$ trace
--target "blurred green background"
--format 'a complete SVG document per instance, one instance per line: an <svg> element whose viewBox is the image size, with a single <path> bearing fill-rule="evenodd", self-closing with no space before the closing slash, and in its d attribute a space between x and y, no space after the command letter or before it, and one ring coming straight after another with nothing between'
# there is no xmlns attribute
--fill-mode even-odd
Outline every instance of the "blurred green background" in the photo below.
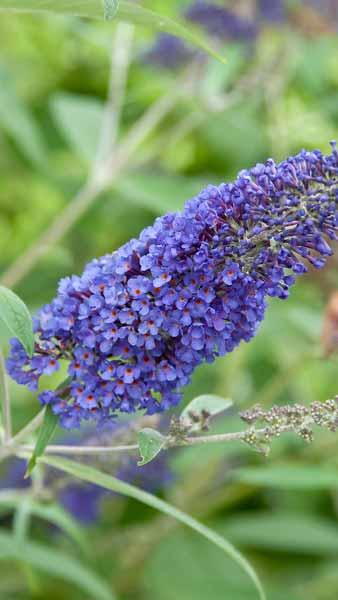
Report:
<svg viewBox="0 0 338 600"><path fill-rule="evenodd" d="M206 184L230 180L239 171L271 156L279 160L303 148L329 151L328 140L338 139L338 27L321 7L325 2L294 3L288 17L280 23L261 21L255 42L223 41L217 48L228 59L225 64L209 58L194 60L188 72L195 70L192 89L183 92L171 110L146 139L108 190L99 196L65 236L37 261L30 273L15 284L15 289L33 311L53 297L59 277L81 272L86 261L112 251L137 234L159 215L178 208ZM95 155L100 121L108 87L110 54L117 24L46 16L0 15L0 267L3 272L34 243L71 201L86 179ZM270 600L336 600L338 596L338 435L318 432L311 446L291 435L276 441L268 459L239 444L194 448L175 452L170 459L175 481L162 492L166 498L228 537L252 561L263 581ZM337 395L337 363L334 355L326 356L320 341L325 307L338 286L337 259L332 258L323 274L310 273L295 287L288 302L273 301L257 337L228 356L198 370L185 395L188 400L201 393L212 392L234 399L234 413L216 424L220 432L243 428L236 412L259 402L267 408L277 403L308 403ZM90 555L84 561L114 587L119 600L253 600L257 595L239 568L203 539L137 503L116 496L104 503L101 520L83 529L90 542ZM132 55L122 112L120 138L159 98L171 95L186 75L186 67L173 71L146 64L144 54L157 35L150 28L136 27L133 38ZM28 570L23 562L0 561L0 600L85 598L83 590L39 569ZM30 537L77 558L81 557L68 538L33 518ZM38 411L36 395L11 383L15 429L19 428ZM144 4L161 13L175 16L188 2L156 0ZM254 15L252 1L226 3L240 14ZM3 527L11 528L12 516L5 512L1 518Z"/></svg>

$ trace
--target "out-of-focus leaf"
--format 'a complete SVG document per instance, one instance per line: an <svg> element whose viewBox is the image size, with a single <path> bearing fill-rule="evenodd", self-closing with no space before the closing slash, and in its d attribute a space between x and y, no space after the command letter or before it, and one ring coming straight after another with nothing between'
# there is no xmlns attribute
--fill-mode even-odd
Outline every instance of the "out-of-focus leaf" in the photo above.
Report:
<svg viewBox="0 0 338 600"><path fill-rule="evenodd" d="M335 522L324 520L318 516L305 516L301 514L280 512L262 513L256 511L250 514L243 513L226 521L216 529L226 535L235 543L246 546L269 550L316 555L327 554L336 554L338 550L338 528Z"/></svg>
<svg viewBox="0 0 338 600"><path fill-rule="evenodd" d="M208 145L208 152L214 164L224 167L224 162L229 161L229 164L235 172L239 170L250 166L258 160L264 160L269 151L266 131L263 126L253 97L246 97L245 104L238 105L221 112L210 114L201 128L202 135ZM235 173L227 171L227 179L232 177Z"/></svg>
<svg viewBox="0 0 338 600"><path fill-rule="evenodd" d="M71 556L47 546L35 542L18 540L6 532L0 531L0 560L16 560L25 563L51 575L58 577L75 585L80 588L86 597L101 600L114 600L115 597L112 592L110 587L94 572L86 565L82 564Z"/></svg>
<svg viewBox="0 0 338 600"><path fill-rule="evenodd" d="M46 159L46 149L41 132L33 116L17 95L9 78L0 71L0 125L14 141L28 160L36 163L41 166L45 165Z"/></svg>
<svg viewBox="0 0 338 600"><path fill-rule="evenodd" d="M55 525L65 532L81 549L84 553L88 553L88 542L84 533L81 528L68 512L63 509L59 504L51 503L41 503L29 497L29 508L30 514ZM0 493L0 509L14 509L20 507L23 501L22 493L17 493L13 491Z"/></svg>
<svg viewBox="0 0 338 600"><path fill-rule="evenodd" d="M23 541L26 537L28 532L31 514L30 505L30 498L26 497L20 500L22 501L17 505L13 521L13 529L14 535L18 541L18 542Z"/></svg>
<svg viewBox="0 0 338 600"><path fill-rule="evenodd" d="M321 467L315 467L303 465L297 466L277 466L255 467L251 467L239 469L233 473L233 478L245 483L259 486L293 490L308 490L312 491L316 490L338 488L338 472L335 468Z"/></svg>
<svg viewBox="0 0 338 600"><path fill-rule="evenodd" d="M120 178L114 186L122 196L134 203L149 209L156 213L161 214L181 210L185 202L199 193L205 184L203 180L199 178L192 178L176 176L169 176L164 174L141 172L133 172L132 174Z"/></svg>
<svg viewBox="0 0 338 600"><path fill-rule="evenodd" d="M74 94L61 93L54 96L51 102L51 108L52 114L63 136L75 153L86 161L91 162L94 156L97 148L99 133L101 127L103 114L103 103L94 98L89 98Z"/></svg>
<svg viewBox="0 0 338 600"><path fill-rule="evenodd" d="M210 103L210 98L217 98L217 95L222 95L225 89L239 74L240 70L243 66L245 59L245 54L241 45L235 45L231 46L227 46L227 64L224 65L217 61L210 62L205 76L201 84L201 90Z"/></svg>
<svg viewBox="0 0 338 600"><path fill-rule="evenodd" d="M30 475L36 465L37 460L43 453L47 445L51 439L55 431L58 421L58 416L52 410L51 406L47 405L45 412L43 421L39 430L38 438L32 455L29 461L27 469L26 476Z"/></svg>
<svg viewBox="0 0 338 600"><path fill-rule="evenodd" d="M40 461L70 474L83 480L93 483L110 490L133 498L175 519L189 527L207 539L222 550L225 554L233 559L246 573L251 579L256 588L258 595L261 600L265 600L266 597L260 581L255 571L251 565L228 541L189 515L180 510L159 498L134 486L99 471L95 468L66 459L62 459L57 457L43 456Z"/></svg>
<svg viewBox="0 0 338 600"><path fill-rule="evenodd" d="M9 289L3 286L0 286L0 318L5 324L7 328L14 337L18 338L24 348L29 356L32 356L34 347L34 339L32 321L31 316L24 302L13 292Z"/></svg>
<svg viewBox="0 0 338 600"><path fill-rule="evenodd" d="M152 461L159 453L163 447L165 442L164 436L159 432L153 429L149 428L145 428L140 430L138 434L138 440L139 448L141 459L137 464L138 466L142 466Z"/></svg>
<svg viewBox="0 0 338 600"><path fill-rule="evenodd" d="M192 44L202 49L209 54L224 63L224 58L215 50L211 47L205 35L196 28L190 25L186 26L182 23L166 16L145 8L136 3L122 0L119 4L118 10L115 14L115 19L130 22L139 25L143 25L160 31L164 31L183 39ZM0 10L6 11L11 10L18 12L47 12L65 15L70 15L83 17L104 18L105 13L102 0L2 0L0 6Z"/></svg>
<svg viewBox="0 0 338 600"><path fill-rule="evenodd" d="M248 582L242 575L241 570L228 559L223 557L215 548L210 545L206 546L201 540L194 537L187 531L180 531L170 536L166 535L149 558L145 566L143 580L147 600L182 600L204 600L208 598L215 600L256 600L255 592ZM285 591L267 588L267 595L270 600L285 600ZM288 590L288 600L297 600L295 596ZM187 573L191 573L192 577L187 577Z"/></svg>

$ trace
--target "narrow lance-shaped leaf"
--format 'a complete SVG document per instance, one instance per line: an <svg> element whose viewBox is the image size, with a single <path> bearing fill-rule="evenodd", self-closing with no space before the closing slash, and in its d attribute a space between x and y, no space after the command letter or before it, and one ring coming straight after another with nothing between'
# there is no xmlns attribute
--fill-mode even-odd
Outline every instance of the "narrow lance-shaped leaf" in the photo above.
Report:
<svg viewBox="0 0 338 600"><path fill-rule="evenodd" d="M58 415L54 414L50 405L47 405L42 423L40 427L36 444L32 455L29 461L25 477L28 477L32 472L36 464L37 458L43 455L45 449L54 434L58 421ZM56 389L64 393L71 379L72 378L68 377L60 383Z"/></svg>
<svg viewBox="0 0 338 600"><path fill-rule="evenodd" d="M28 477L32 472L36 464L38 457L42 456L46 447L51 439L55 431L57 424L58 420L58 416L53 413L51 407L47 405L45 412L43 421L41 426L39 430L38 438L32 455L29 461L25 477Z"/></svg>
<svg viewBox="0 0 338 600"><path fill-rule="evenodd" d="M336 489L338 486L338 473L336 467L296 465L274 465L273 467L269 466L248 467L239 469L232 474L233 478L246 484L289 490L325 490Z"/></svg>
<svg viewBox="0 0 338 600"><path fill-rule="evenodd" d="M55 457L45 456L39 459L43 463L54 467L81 479L135 499L160 511L165 514L170 516L191 528L203 536L216 545L239 564L251 579L255 586L260 600L266 600L265 594L259 579L255 571L248 561L224 538L189 515L159 498L149 493L134 486L109 475L102 473L95 468L66 459Z"/></svg>
<svg viewBox="0 0 338 600"><path fill-rule="evenodd" d="M149 428L145 428L140 430L138 434L138 439L139 449L142 460L138 462L138 466L142 466L150 462L157 456L164 446L165 442L165 437L159 432L153 429Z"/></svg>
<svg viewBox="0 0 338 600"><path fill-rule="evenodd" d="M207 37L196 28L190 25L186 26L179 21L145 8L134 2L130 2L122 0L119 4L118 9L115 13L114 19L130 22L139 25L147 26L159 31L163 31L183 39L192 44L202 49L209 54L224 63L225 59L215 50L210 45ZM105 12L103 9L102 0L1 0L0 7L0 11L6 11L11 10L17 12L48 12L57 14L96 18L104 18Z"/></svg>
<svg viewBox="0 0 338 600"><path fill-rule="evenodd" d="M0 319L4 322L8 329L14 337L18 338L29 356L32 356L34 348L34 339L32 321L31 316L25 303L13 292L9 289L3 286L0 286Z"/></svg>

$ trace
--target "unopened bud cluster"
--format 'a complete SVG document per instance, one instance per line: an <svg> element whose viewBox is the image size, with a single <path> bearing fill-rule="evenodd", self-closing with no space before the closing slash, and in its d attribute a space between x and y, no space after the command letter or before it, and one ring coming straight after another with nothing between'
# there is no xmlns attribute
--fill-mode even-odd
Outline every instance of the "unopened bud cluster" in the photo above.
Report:
<svg viewBox="0 0 338 600"><path fill-rule="evenodd" d="M268 410L265 410L259 405L240 413L240 418L250 425L249 429L242 433L241 439L249 445L266 454L268 453L270 443L274 438L279 437L281 433L292 432L298 435L307 442L311 442L313 438L313 426L318 426L327 429L332 432L336 431L338 427L338 395L335 398L321 402L316 401L307 406L299 404L278 406L275 406Z"/></svg>

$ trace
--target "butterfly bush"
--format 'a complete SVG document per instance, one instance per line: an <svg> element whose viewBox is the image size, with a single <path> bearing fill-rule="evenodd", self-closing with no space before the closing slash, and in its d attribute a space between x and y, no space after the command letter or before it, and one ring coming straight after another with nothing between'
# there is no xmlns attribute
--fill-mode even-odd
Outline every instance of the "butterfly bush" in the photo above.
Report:
<svg viewBox="0 0 338 600"><path fill-rule="evenodd" d="M241 171L234 182L208 186L197 196L187 202L182 212L171 213L156 219L153 225L142 231L138 239L133 239L116 251L89 263L81 276L74 275L61 280L56 298L41 309L35 320L36 345L33 357L29 358L18 340L13 339L7 366L12 378L32 390L37 388L40 376L58 371L61 361L67 361L70 380L62 390L42 392L39 397L42 404L48 404L59 417L62 426L68 428L78 427L82 419L108 422L118 413L131 413L139 409L151 414L167 410L180 402L182 388L188 384L197 366L230 352L242 341L251 341L264 317L267 297L286 298L296 277L307 270L306 263L321 269L332 252L327 240L336 240L338 217L338 154L334 143L332 153L326 156L319 151L304 151L278 164L271 159L248 170Z"/></svg>

